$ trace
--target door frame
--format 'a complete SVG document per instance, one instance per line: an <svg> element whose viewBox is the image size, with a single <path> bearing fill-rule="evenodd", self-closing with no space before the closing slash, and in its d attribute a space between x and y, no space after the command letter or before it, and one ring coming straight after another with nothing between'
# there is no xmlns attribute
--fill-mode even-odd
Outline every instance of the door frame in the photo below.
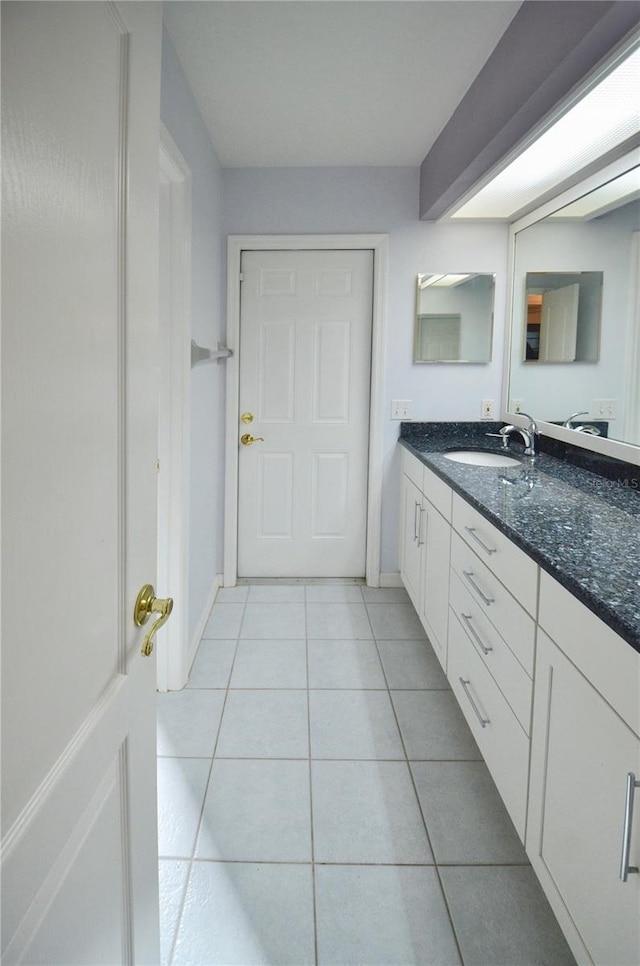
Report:
<svg viewBox="0 0 640 966"><path fill-rule="evenodd" d="M172 618L157 636L157 687L159 691L180 690L186 683L190 667L188 621L189 553L190 378L191 288L191 170L165 126L161 121L159 155L160 177L169 189L169 277L167 281L169 330L160 345L160 381L158 454L159 464L158 489L158 545L157 594L162 597L170 595L176 600Z"/></svg>
<svg viewBox="0 0 640 966"><path fill-rule="evenodd" d="M322 235L229 235L227 247L227 345L234 353L227 363L226 402L225 485L224 564L224 586L235 586L237 579L238 541L238 430L240 410L239 394L241 257L243 251L368 250L373 251L373 281L370 402L369 407L369 442L367 500L366 557L365 575L367 586L378 587L380 578L381 507L382 503L384 364L389 240L387 234Z"/></svg>

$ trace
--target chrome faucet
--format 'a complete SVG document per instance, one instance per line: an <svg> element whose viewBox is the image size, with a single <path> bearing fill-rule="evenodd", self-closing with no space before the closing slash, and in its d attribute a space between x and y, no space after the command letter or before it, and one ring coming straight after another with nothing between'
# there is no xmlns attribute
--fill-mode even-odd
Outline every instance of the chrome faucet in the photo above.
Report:
<svg viewBox="0 0 640 966"><path fill-rule="evenodd" d="M574 413L565 420L562 425L565 428L573 429L574 431L596 436L600 435L600 431L597 427L590 424L582 424L575 427L571 425L573 420L579 416L588 415L588 411L582 411Z"/></svg>
<svg viewBox="0 0 640 966"><path fill-rule="evenodd" d="M521 436L525 446L524 455L526 456L535 457L535 442L538 431L536 424L532 417L526 413L519 413L529 420L528 427L524 429L511 424L505 426L496 434L486 434L502 438L502 443L503 449L507 449L510 436L515 433Z"/></svg>
<svg viewBox="0 0 640 966"><path fill-rule="evenodd" d="M588 411L578 411L569 416L562 424L563 428L572 428L571 423L579 416L588 415Z"/></svg>

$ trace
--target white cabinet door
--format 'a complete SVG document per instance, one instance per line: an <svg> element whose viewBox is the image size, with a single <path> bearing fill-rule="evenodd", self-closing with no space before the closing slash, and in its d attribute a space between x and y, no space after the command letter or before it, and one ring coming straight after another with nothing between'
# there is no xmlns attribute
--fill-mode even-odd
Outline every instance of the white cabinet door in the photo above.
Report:
<svg viewBox="0 0 640 966"><path fill-rule="evenodd" d="M420 602L420 586L422 551L422 541L420 532L423 498L421 492L407 476L403 474L402 479L401 510L401 526L400 557L401 577L405 587L416 609L419 610Z"/></svg>
<svg viewBox="0 0 640 966"><path fill-rule="evenodd" d="M636 966L640 961L640 875L631 873L624 884L619 878L627 773L640 774L640 740L542 630L538 637L527 852L578 960L587 961L584 948L593 962L605 966ZM636 817L631 846L631 865L640 866L640 803L636 790Z"/></svg>
<svg viewBox="0 0 640 966"><path fill-rule="evenodd" d="M2 3L3 290L2 295L2 598L2 962L37 964L157 963L159 954L155 756L155 659L141 654L143 631L134 626L133 611L138 590L156 573L156 512L157 368L155 358L158 270L157 175L162 7L154 3Z"/></svg>
<svg viewBox="0 0 640 966"><path fill-rule="evenodd" d="M421 592L419 615L434 649L446 671L447 655L447 641L449 610L449 579L451 532L451 526L427 499L423 498L421 530L421 539L423 546Z"/></svg>

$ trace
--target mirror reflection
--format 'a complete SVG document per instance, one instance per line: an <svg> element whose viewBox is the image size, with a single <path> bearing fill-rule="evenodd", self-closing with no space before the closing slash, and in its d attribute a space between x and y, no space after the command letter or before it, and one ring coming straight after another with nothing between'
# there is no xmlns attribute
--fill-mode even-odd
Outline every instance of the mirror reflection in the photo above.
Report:
<svg viewBox="0 0 640 966"><path fill-rule="evenodd" d="M640 200L640 168L636 168L518 232L515 237L513 307L508 412L530 412L536 420L564 424L571 414L580 413L579 425L597 423L603 435L640 446ZM543 304L550 296L556 332L544 337ZM540 316L536 346L535 317L538 302Z"/></svg>
<svg viewBox="0 0 640 966"><path fill-rule="evenodd" d="M531 362L597 362L599 355L600 327L603 278L603 272L560 273L556 272L527 272L525 289L526 311L524 330L525 338L523 360Z"/></svg>
<svg viewBox="0 0 640 966"><path fill-rule="evenodd" d="M465 273L443 274L418 274L416 293L416 312L414 334L414 363L488 363L491 359L493 323L495 275L491 274Z"/></svg>

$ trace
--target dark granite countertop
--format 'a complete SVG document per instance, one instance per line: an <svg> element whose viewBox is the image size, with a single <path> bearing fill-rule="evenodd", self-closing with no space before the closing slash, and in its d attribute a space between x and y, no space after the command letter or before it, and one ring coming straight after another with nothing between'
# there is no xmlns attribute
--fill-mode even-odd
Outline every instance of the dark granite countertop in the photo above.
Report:
<svg viewBox="0 0 640 966"><path fill-rule="evenodd" d="M481 467L453 462L441 454L453 448L501 450L500 441L486 436L487 432L497 432L504 423L402 423L399 442L456 491L640 653L640 467L605 458L601 475L542 452L533 460L524 456L515 436L510 444L509 455L519 456L521 465L510 467Z"/></svg>

